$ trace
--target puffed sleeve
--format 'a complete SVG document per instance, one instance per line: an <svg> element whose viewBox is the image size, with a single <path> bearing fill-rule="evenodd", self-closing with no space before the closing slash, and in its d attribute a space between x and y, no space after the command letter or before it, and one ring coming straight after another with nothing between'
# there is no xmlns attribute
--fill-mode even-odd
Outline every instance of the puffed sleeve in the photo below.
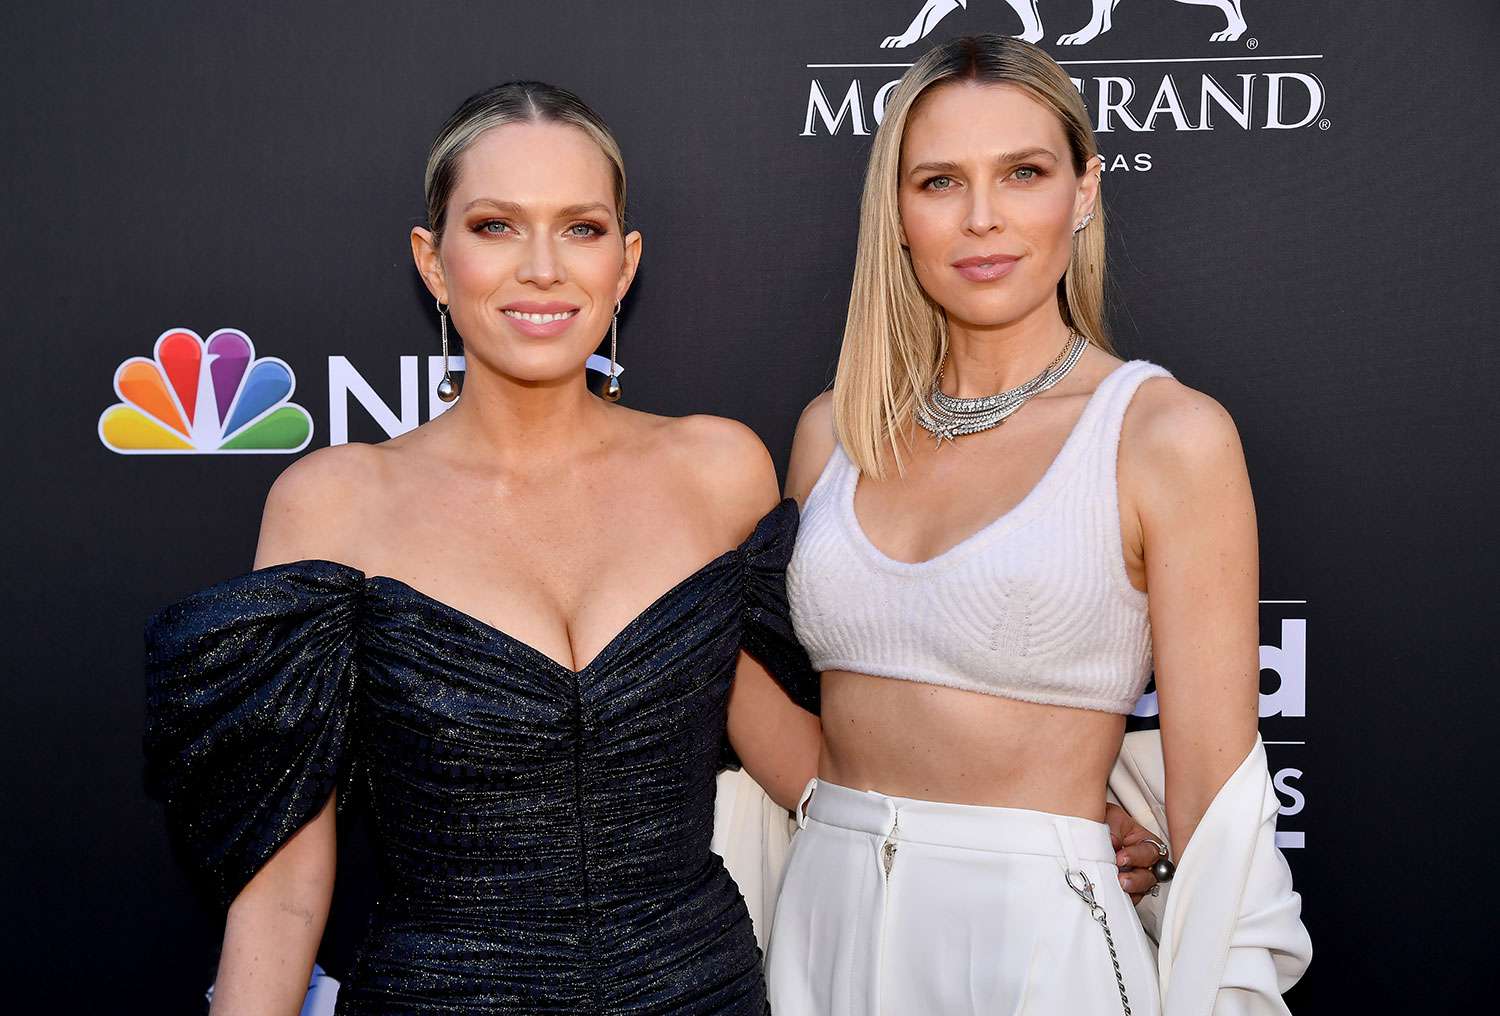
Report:
<svg viewBox="0 0 1500 1016"><path fill-rule="evenodd" d="M199 592L162 610L150 620L145 631L146 723L144 743L148 792L163 802L173 844L207 891L226 907L289 836L317 815L347 770L355 673L355 650L363 575L352 568L325 561L309 561L252 572Z"/></svg>
<svg viewBox="0 0 1500 1016"><path fill-rule="evenodd" d="M816 715L820 707L820 680L805 651L796 638L791 621L786 586L786 571L792 555L799 519L797 503L788 497L760 521L744 546L744 603L742 615L742 646L762 663L795 703Z"/></svg>

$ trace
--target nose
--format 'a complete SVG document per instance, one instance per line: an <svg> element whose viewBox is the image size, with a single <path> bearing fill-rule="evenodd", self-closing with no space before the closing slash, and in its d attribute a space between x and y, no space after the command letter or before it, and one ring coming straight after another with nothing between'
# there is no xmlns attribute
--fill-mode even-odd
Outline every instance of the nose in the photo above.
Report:
<svg viewBox="0 0 1500 1016"><path fill-rule="evenodd" d="M1003 231L1005 227L1004 220L995 198L982 188L976 188L970 192L972 194L962 228L967 234L978 237L993 231Z"/></svg>
<svg viewBox="0 0 1500 1016"><path fill-rule="evenodd" d="M517 280L545 289L565 280L565 271L551 237L541 231L529 239L517 269Z"/></svg>

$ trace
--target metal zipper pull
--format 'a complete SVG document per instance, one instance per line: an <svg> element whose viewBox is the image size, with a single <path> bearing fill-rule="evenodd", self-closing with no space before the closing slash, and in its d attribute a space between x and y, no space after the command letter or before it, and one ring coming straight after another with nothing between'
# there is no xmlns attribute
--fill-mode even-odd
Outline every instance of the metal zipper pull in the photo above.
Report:
<svg viewBox="0 0 1500 1016"><path fill-rule="evenodd" d="M897 813L892 829L881 847L882 864L886 880L889 880L898 846L897 839L899 828L899 813Z"/></svg>

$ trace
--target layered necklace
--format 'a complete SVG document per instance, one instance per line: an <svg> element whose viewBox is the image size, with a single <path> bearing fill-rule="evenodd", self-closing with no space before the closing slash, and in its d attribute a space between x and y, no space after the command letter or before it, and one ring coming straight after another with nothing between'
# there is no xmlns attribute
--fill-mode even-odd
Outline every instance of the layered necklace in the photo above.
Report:
<svg viewBox="0 0 1500 1016"><path fill-rule="evenodd" d="M916 420L921 427L933 435L939 447L944 440L953 441L958 437L988 430L1001 424L1034 396L1055 386L1069 373L1081 357L1088 344L1087 338L1071 332L1068 341L1058 355L1040 374L1023 384L992 395L976 398L958 398L944 394L939 388L944 371L940 368L928 393L918 399L916 409Z"/></svg>

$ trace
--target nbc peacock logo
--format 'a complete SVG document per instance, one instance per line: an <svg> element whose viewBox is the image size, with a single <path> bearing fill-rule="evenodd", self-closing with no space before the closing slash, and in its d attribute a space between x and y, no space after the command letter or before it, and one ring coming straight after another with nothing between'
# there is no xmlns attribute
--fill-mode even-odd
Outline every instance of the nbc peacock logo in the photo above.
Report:
<svg viewBox="0 0 1500 1016"><path fill-rule="evenodd" d="M121 454L291 453L304 449L311 440L313 423L305 408L289 401L295 387L295 375L288 364L276 357L256 357L252 340L241 330L226 328L214 332L205 340L187 328L172 328L156 339L152 357L131 357L120 364L114 375L114 391L122 401L104 410L98 422L99 439L108 449Z"/></svg>

